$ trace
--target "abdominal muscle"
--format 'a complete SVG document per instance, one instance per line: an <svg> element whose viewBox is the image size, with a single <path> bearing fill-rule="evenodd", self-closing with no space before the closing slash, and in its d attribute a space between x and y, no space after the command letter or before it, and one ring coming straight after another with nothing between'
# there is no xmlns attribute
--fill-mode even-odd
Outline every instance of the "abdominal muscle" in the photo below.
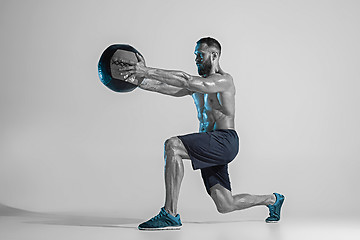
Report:
<svg viewBox="0 0 360 240"><path fill-rule="evenodd" d="M219 94L203 94L195 93L193 95L194 101L196 105L198 113L198 118L200 123L199 130L201 132L208 132L213 130L224 129L234 129L234 95L230 94L226 96Z"/></svg>
<svg viewBox="0 0 360 240"><path fill-rule="evenodd" d="M234 118L227 116L220 112L216 112L216 119L212 112L209 112L205 110L202 115L202 118L199 118L200 125L199 128L199 132L207 132L215 130L224 129L234 129Z"/></svg>

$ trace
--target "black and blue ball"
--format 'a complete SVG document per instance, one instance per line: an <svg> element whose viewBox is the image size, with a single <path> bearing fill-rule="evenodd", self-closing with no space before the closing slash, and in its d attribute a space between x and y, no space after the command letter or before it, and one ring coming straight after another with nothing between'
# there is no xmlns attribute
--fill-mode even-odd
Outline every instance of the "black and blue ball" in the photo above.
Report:
<svg viewBox="0 0 360 240"><path fill-rule="evenodd" d="M112 90L116 92L129 92L134 90L138 86L124 81L124 76L120 75L116 69L126 66L126 63L121 62L121 60L129 60L134 62L138 62L138 57L137 59L136 53L141 54L133 47L129 45L125 44L114 44L105 49L100 58L98 65L98 71L99 77L102 83L107 87Z"/></svg>

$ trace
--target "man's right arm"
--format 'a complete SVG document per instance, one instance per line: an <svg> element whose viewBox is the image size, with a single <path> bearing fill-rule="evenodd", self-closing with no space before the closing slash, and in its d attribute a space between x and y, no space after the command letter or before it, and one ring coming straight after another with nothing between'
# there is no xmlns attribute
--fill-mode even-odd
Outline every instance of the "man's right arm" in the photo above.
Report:
<svg viewBox="0 0 360 240"><path fill-rule="evenodd" d="M144 78L139 85L140 88L146 90L156 92L163 94L172 96L176 97L180 97L190 95L193 93L187 89L173 86L161 82L156 80L150 79Z"/></svg>

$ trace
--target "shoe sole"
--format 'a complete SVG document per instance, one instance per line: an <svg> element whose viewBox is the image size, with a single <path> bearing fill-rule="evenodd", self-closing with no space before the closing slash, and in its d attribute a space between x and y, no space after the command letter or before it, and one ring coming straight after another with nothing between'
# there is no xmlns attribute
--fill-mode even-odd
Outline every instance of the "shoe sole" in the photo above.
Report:
<svg viewBox="0 0 360 240"><path fill-rule="evenodd" d="M266 223L278 223L280 220L276 221L266 221Z"/></svg>
<svg viewBox="0 0 360 240"><path fill-rule="evenodd" d="M139 230L148 231L157 231L172 230L180 230L182 226L168 226L170 227L156 228L144 228L138 227Z"/></svg>

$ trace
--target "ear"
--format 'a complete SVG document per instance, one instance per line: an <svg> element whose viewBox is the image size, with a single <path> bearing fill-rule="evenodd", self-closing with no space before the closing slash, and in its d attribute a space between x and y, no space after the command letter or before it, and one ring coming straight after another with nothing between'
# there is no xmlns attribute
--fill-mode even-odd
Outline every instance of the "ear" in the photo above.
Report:
<svg viewBox="0 0 360 240"><path fill-rule="evenodd" d="M219 57L219 53L217 52L212 52L211 55L212 61L214 61Z"/></svg>

